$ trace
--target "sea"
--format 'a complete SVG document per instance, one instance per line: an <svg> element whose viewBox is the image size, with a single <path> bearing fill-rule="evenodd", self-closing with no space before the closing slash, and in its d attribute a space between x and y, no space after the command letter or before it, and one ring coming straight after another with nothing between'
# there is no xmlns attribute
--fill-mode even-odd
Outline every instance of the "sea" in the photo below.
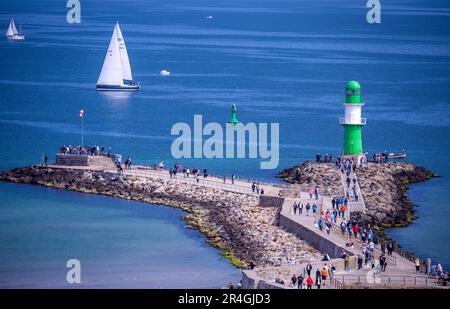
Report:
<svg viewBox="0 0 450 309"><path fill-rule="evenodd" d="M12 17L25 35L26 40L12 42L0 37L0 170L39 163L43 153L52 161L61 145L80 145L82 132L85 145L99 145L132 159L134 164L158 164L162 159L168 167L177 162L190 167L207 168L210 173L230 174L276 182L277 171L314 158L317 153L339 155L343 142L343 129L338 123L344 112L343 102L346 81L357 80L361 85L364 104L362 112L368 123L363 128L363 149L371 154L377 151L407 151L407 161L423 166L438 174L438 178L412 185L409 194L416 207L417 219L409 227L390 229L388 233L406 249L450 268L450 236L446 228L450 219L450 3L445 0L401 0L381 1L381 23L369 24L365 0L226 0L166 0L162 1L128 0L81 0L80 23L68 24L66 0L0 0L0 26L5 32ZM218 288L240 280L240 272L207 243L202 235L185 227L182 211L166 207L26 185L0 183L0 287L68 288L87 287L136 288ZM179 122L193 127L194 115L201 115L204 124L214 122L224 126L230 117L232 103L237 105L237 117L242 123L279 124L279 165L274 169L261 169L260 158L175 158L170 150L177 134L172 135L172 127ZM134 79L140 83L141 89L134 93L98 92L95 87L116 20L120 24L129 55ZM66 279L68 259L79 259L82 284L69 284ZM81 108L84 112L82 131L79 115ZM161 69L170 71L170 76L160 76Z"/></svg>

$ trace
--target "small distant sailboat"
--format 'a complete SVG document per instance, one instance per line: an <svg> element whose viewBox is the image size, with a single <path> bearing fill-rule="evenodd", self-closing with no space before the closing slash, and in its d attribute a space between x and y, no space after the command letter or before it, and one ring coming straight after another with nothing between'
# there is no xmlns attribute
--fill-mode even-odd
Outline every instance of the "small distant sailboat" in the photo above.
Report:
<svg viewBox="0 0 450 309"><path fill-rule="evenodd" d="M170 76L171 72L170 74L170 71L164 69L160 71L160 75L163 76Z"/></svg>
<svg viewBox="0 0 450 309"><path fill-rule="evenodd" d="M15 25L14 19L12 18L9 25L8 29L6 33L6 38L10 40L24 40L25 38L25 37L21 32L21 24L20 27L20 31L17 31L17 29Z"/></svg>
<svg viewBox="0 0 450 309"><path fill-rule="evenodd" d="M133 81L129 59L125 43L118 23L117 21L115 26L100 74L96 86L97 90L108 91L130 91L139 89L139 85L137 82Z"/></svg>
<svg viewBox="0 0 450 309"><path fill-rule="evenodd" d="M206 19L211 19L215 18L211 15L209 16L207 16Z"/></svg>

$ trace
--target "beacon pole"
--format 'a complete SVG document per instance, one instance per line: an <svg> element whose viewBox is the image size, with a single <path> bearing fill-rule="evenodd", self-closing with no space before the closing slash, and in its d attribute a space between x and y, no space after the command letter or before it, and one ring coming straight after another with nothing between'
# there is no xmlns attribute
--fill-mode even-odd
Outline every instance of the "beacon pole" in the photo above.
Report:
<svg viewBox="0 0 450 309"><path fill-rule="evenodd" d="M83 148L84 141L83 122L83 117L84 111L82 110L84 109L80 110L80 114L79 114L81 122L81 148Z"/></svg>

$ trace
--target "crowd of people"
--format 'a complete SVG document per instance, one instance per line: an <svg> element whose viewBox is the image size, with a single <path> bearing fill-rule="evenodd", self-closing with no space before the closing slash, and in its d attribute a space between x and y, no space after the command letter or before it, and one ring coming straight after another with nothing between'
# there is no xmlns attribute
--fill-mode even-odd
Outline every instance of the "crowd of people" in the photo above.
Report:
<svg viewBox="0 0 450 309"><path fill-rule="evenodd" d="M109 157L112 156L111 149L112 148L108 147L107 151L104 146L93 145L83 146L80 145L76 146L67 145L63 145L60 149L60 153L63 154L84 155L89 155L94 156L105 155Z"/></svg>
<svg viewBox="0 0 450 309"><path fill-rule="evenodd" d="M318 164L320 162L327 163L331 163L335 162L336 165L340 165L342 161L342 157L340 155L334 162L333 155L331 154L326 153L322 160L322 156L319 152L318 154L317 152L315 160ZM380 163L384 163L388 161L388 156L380 152L377 152L373 154L372 158L372 162L379 164ZM360 166L365 167L366 167L369 161L369 153L367 152L362 154L359 158L359 162Z"/></svg>
<svg viewBox="0 0 450 309"><path fill-rule="evenodd" d="M313 267L309 262L304 268L302 273L298 274L300 275L293 274L288 285L289 287L299 289L311 289L315 286L319 290L322 286L326 286L331 279L334 275L336 271L336 267L332 264L325 263L321 268L317 268L313 273ZM282 279L276 278L274 282L285 285L284 281Z"/></svg>
<svg viewBox="0 0 450 309"><path fill-rule="evenodd" d="M201 168L192 168L185 166L177 162L173 167L168 170L171 179L177 179L177 175L183 175L182 178L191 178L195 179L196 183L199 183L201 178L206 179L210 176L207 168L199 169ZM220 177L225 185L229 180L233 186L236 182L238 176L233 172L229 178L226 174L219 177L220 180ZM253 182L251 186L252 192L258 194L262 194L261 195L265 193L264 188L261 187L259 182ZM157 166L153 164L153 169L163 172L165 166L164 161L160 161L157 168Z"/></svg>

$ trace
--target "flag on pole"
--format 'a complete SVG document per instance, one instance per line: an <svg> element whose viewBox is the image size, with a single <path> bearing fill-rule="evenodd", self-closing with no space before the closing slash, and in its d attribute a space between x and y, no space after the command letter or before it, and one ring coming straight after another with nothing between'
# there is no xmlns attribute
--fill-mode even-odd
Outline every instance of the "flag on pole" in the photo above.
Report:
<svg viewBox="0 0 450 309"><path fill-rule="evenodd" d="M84 111L82 110L84 109L80 110L80 113L79 116L81 120L83 117Z"/></svg>

